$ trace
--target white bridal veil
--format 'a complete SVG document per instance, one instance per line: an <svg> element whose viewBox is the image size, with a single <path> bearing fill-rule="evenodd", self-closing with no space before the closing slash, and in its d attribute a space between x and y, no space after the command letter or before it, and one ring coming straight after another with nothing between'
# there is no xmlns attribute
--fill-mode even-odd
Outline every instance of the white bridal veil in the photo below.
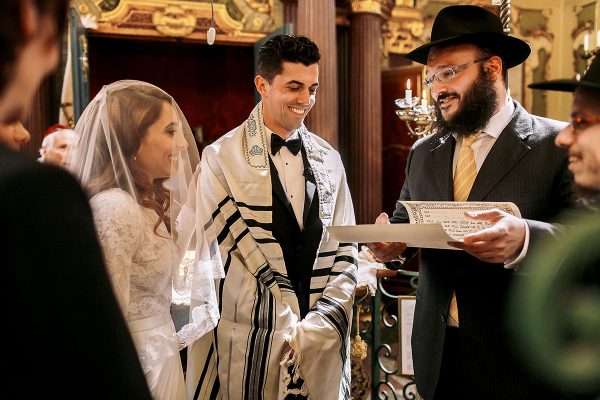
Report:
<svg viewBox="0 0 600 400"><path fill-rule="evenodd" d="M179 316L184 315L186 320L175 325L180 327L175 337L157 339L176 342L180 350L215 327L219 317L214 278L220 277L220 262L214 262L198 253L208 251L203 242L202 232L195 232L196 184L199 161L198 149L187 121L173 98L157 87L142 81L124 80L105 85L84 111L75 128L77 139L73 149L69 151L69 167L85 188L90 198L106 190L119 189L127 193L142 206L156 211L155 233L159 235L163 223L171 242L171 261L173 268L173 293L180 304ZM137 153L140 146L140 138L157 119L159 114L169 122L167 131L172 139L171 150L153 144L152 151L157 150L156 163L142 167ZM160 170L161 166L163 173L159 178L148 179L147 170ZM194 309L181 310L181 303L189 307L190 299Z"/></svg>

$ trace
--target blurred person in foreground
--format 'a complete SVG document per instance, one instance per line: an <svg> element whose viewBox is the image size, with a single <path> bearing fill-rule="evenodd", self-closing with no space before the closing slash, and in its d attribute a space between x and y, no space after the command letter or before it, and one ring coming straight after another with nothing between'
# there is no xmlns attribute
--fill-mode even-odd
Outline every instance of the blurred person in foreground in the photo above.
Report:
<svg viewBox="0 0 600 400"><path fill-rule="evenodd" d="M103 262L93 223L91 211L84 193L73 177L61 169L40 165L0 143L0 249L3 277L2 302L5 306L4 322L11 330L15 344L9 344L2 354L4 368L2 390L12 398L109 399L151 399L128 329L113 293ZM68 0L2 0L0 4L0 123L7 124L19 121L41 81L58 65L60 40L66 20Z"/></svg>
<svg viewBox="0 0 600 400"><path fill-rule="evenodd" d="M521 339L517 344L523 360L529 364L532 370L544 377L551 384L568 386L573 399L600 399L600 329L600 256L597 251L600 226L600 57L596 56L581 79L562 79L530 84L530 88L573 93L569 125L559 132L555 140L556 145L567 150L569 157L569 170L573 176L574 188L580 202L579 215L564 215L565 231L556 238L549 239L540 244L527 262L526 268L531 274L531 278L514 285L511 297L515 330L515 335Z"/></svg>
<svg viewBox="0 0 600 400"><path fill-rule="evenodd" d="M31 137L30 133L26 129L20 121L6 124L4 123L0 123L0 143L3 143L5 146L14 151L20 151L22 146L30 141Z"/></svg>

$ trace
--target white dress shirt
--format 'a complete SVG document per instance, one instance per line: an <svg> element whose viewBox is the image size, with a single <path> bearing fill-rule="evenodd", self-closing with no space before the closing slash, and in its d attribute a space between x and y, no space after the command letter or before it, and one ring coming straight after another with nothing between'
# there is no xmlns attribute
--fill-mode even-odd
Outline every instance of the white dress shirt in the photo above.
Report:
<svg viewBox="0 0 600 400"><path fill-rule="evenodd" d="M292 205L293 210L301 230L303 229L303 218L305 194L305 178L303 174L304 170L304 166L301 152L294 156L287 147L283 146L275 156L270 155L276 168L281 183L289 201ZM271 143L271 132L267 127L267 147L270 153ZM295 131L286 141L299 138L299 132Z"/></svg>
<svg viewBox="0 0 600 400"><path fill-rule="evenodd" d="M471 147L474 153L477 173L479 171L491 149L502 132L506 127L510 121L514 112L515 107L510 96L507 96L504 106L495 114L491 117L484 129L482 129L483 134L475 141ZM522 251L513 259L505 263L505 268L514 269L523 259L527 252L530 234L528 225L525 222L525 239ZM459 151L462 144L462 136L453 135L457 142L455 149L453 161L453 176L458 162Z"/></svg>

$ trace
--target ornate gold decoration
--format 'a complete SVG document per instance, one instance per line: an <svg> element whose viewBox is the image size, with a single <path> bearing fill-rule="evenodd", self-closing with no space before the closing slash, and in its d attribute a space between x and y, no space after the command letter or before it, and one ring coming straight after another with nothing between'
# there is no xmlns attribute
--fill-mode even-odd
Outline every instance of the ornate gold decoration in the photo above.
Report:
<svg viewBox="0 0 600 400"><path fill-rule="evenodd" d="M168 6L161 10L155 11L152 16L152 21L158 31L168 36L179 37L187 36L193 32L196 25L196 18L191 14L189 10L185 10L178 6Z"/></svg>
<svg viewBox="0 0 600 400"><path fill-rule="evenodd" d="M390 20L385 25L383 30L384 48L384 53L405 54L416 47L419 45L418 39L422 36L424 28L424 23L419 20Z"/></svg>
<svg viewBox="0 0 600 400"><path fill-rule="evenodd" d="M74 129L75 125L74 118L72 114L73 104L72 102L64 102L60 104L60 109L67 122L67 125L72 129Z"/></svg>
<svg viewBox="0 0 600 400"><path fill-rule="evenodd" d="M382 6L382 2L385 2L385 0L351 0L351 9L352 13L372 13L380 15L383 15Z"/></svg>
<svg viewBox="0 0 600 400"><path fill-rule="evenodd" d="M88 43L87 38L85 34L79 34L79 40L81 44L81 54L80 59L82 70L83 79L86 84L88 82L89 68L88 47Z"/></svg>
<svg viewBox="0 0 600 400"><path fill-rule="evenodd" d="M255 0L244 0L247 5L253 10L257 12L265 14L269 14L271 11L271 6L269 3L259 2Z"/></svg>
<svg viewBox="0 0 600 400"><path fill-rule="evenodd" d="M415 8L396 5L391 11L391 15L389 20L383 24L382 31L382 63L384 66L388 64L389 54L405 54L417 47L421 44L421 38L424 32L424 24L421 11Z"/></svg>
<svg viewBox="0 0 600 400"><path fill-rule="evenodd" d="M101 9L102 0L73 0L77 2L85 2L91 14L97 15L98 28L94 31L99 35L177 38L183 38L194 41L206 41L206 32L210 26L211 14L210 2L175 0L121 0L107 11ZM217 43L242 44L250 45L265 37L266 33L272 31L281 18L274 15L275 11L271 0L231 0L232 4L241 12L234 19L227 10L227 4L219 3L214 4L214 17Z"/></svg>

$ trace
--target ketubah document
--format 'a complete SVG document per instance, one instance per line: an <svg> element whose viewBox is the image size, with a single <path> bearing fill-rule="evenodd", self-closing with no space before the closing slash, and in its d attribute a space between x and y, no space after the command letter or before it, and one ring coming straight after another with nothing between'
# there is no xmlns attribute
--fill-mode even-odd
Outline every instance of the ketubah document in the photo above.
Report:
<svg viewBox="0 0 600 400"><path fill-rule="evenodd" d="M419 201L401 201L408 213L410 220L410 224L367 224L351 226L332 226L327 228L330 235L338 241L363 243L372 242L404 242L409 247L448 249L459 250L448 245L448 241L460 241L467 234L484 229L492 225L492 222L474 220L464 215L468 211L482 211L496 208L521 218L520 211L514 203L508 202L441 202Z"/></svg>

